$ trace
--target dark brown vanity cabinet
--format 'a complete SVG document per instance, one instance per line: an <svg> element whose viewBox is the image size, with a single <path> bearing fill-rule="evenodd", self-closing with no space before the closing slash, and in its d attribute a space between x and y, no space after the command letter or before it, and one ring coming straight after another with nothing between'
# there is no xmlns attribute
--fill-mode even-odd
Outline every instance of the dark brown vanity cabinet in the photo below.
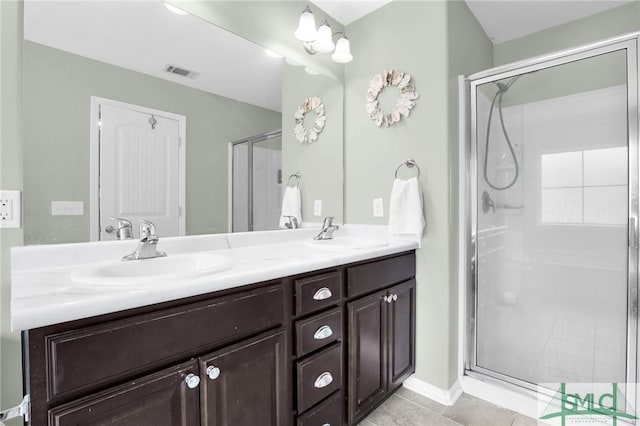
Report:
<svg viewBox="0 0 640 426"><path fill-rule="evenodd" d="M362 265L349 270L350 288L354 289L354 294L358 295L374 289L374 293L353 300L347 304L348 320L348 421L350 426L356 424L376 407L399 386L415 370L415 299L414 258L412 254L383 261L390 268L381 273L377 264ZM389 286L400 281L400 284ZM387 287L381 290L376 290L382 287Z"/></svg>
<svg viewBox="0 0 640 426"><path fill-rule="evenodd" d="M353 426L395 390L414 369L415 257L413 251L277 280L30 330L23 333L27 390L31 397L31 425L77 426L82 425L191 426Z"/></svg>
<svg viewBox="0 0 640 426"><path fill-rule="evenodd" d="M288 389L289 375L287 311L285 284L280 283L271 285L258 285L251 289L215 297L199 296L176 306L176 302L119 313L30 330L24 339L29 371L28 390L31 396L31 425L143 425L228 426L242 424L277 426L288 425L290 401Z"/></svg>

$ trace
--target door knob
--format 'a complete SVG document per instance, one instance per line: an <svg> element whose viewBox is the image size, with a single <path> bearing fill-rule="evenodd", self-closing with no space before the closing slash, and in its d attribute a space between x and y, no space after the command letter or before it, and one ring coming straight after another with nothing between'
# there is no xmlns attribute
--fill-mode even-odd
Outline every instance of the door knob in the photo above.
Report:
<svg viewBox="0 0 640 426"><path fill-rule="evenodd" d="M206 371L206 373L209 378L209 379L214 380L218 378L220 374L220 369L217 367L213 366L209 366Z"/></svg>
<svg viewBox="0 0 640 426"><path fill-rule="evenodd" d="M192 373L188 375L187 375L185 379L185 382L190 389L194 389L195 388L199 385L200 381L200 377Z"/></svg>

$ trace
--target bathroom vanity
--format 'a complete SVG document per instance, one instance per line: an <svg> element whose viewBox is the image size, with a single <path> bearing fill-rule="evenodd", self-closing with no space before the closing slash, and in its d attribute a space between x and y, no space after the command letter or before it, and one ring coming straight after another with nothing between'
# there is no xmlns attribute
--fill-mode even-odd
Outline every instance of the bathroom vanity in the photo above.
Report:
<svg viewBox="0 0 640 426"><path fill-rule="evenodd" d="M174 425L354 425L374 409L414 371L415 312L415 243L395 242L376 248L316 247L301 241L253 246L230 243L231 248L219 249L236 262L229 270L194 280L177 280L175 286L163 282L152 291L143 285L127 291L125 286L101 301L112 307L93 307L111 312L27 328L23 331L26 391L31 397L31 425L97 425L101 424ZM70 269L65 268L14 274L18 285L44 276L57 276L59 292L51 298L61 297L60 308L66 304L68 316L87 315L73 312L80 301L99 303L104 292L92 293L87 285L77 289L61 286ZM183 284L192 295L147 304L151 293L158 295ZM141 298L140 306L115 311L114 306L136 298ZM17 325L30 322L29 315L16 313ZM214 291L202 292L203 284L191 285L186 281L208 283ZM266 279L247 281L259 275L258 269ZM33 322L46 322L44 314ZM24 296L33 299L41 296L33 294ZM19 311L20 302L12 304Z"/></svg>

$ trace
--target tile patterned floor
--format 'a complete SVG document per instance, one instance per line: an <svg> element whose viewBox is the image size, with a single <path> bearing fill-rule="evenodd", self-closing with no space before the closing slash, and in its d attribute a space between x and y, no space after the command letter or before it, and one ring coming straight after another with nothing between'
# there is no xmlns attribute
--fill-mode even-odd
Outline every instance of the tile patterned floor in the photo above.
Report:
<svg viewBox="0 0 640 426"><path fill-rule="evenodd" d="M359 424L359 426L536 426L537 422L530 418L467 395L463 395L454 406L449 407L440 404L404 388L400 388L397 392Z"/></svg>

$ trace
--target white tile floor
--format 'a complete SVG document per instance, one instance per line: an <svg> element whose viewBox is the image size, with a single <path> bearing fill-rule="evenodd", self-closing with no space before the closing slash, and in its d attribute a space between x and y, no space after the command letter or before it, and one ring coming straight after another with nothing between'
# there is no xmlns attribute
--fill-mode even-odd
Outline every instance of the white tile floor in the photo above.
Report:
<svg viewBox="0 0 640 426"><path fill-rule="evenodd" d="M535 420L467 395L463 395L454 406L448 407L440 404L408 390L404 388L400 389L358 425L360 426L536 426L537 422Z"/></svg>

